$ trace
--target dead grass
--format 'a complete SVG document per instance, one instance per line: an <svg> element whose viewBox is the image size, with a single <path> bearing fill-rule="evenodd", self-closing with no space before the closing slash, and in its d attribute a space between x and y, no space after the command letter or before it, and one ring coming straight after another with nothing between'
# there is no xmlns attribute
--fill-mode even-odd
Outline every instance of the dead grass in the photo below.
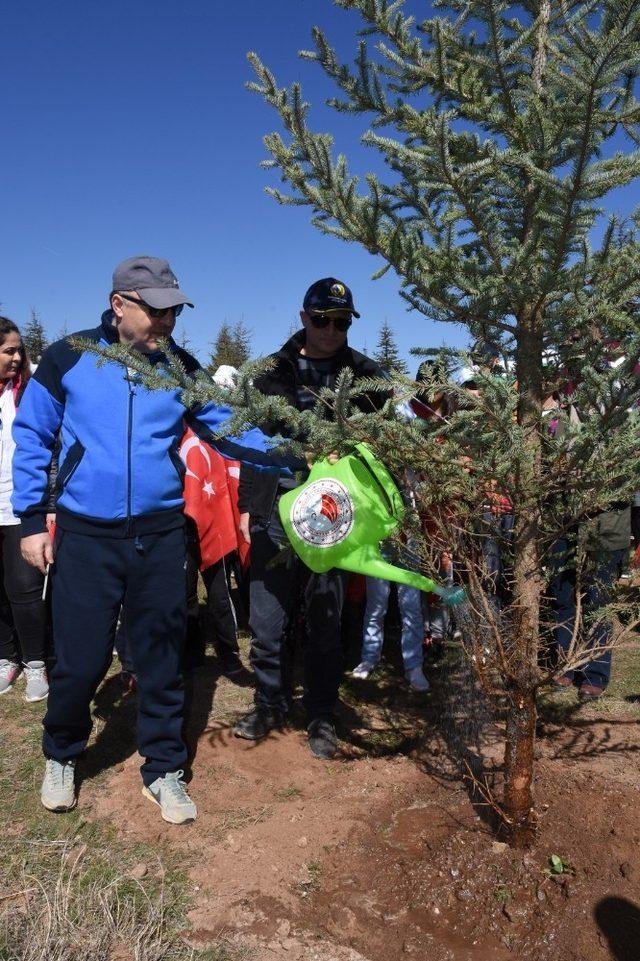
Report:
<svg viewBox="0 0 640 961"><path fill-rule="evenodd" d="M186 907L186 891L175 873L171 878L159 871L146 882L122 873L123 865L117 847L79 844L73 839L55 844L46 841L33 843L25 858L19 838L13 845L14 861L10 893L0 914L0 957L5 961L107 961L162 961L186 961L195 955L175 936L178 919Z"/></svg>
<svg viewBox="0 0 640 961"><path fill-rule="evenodd" d="M558 723L567 722L578 715L582 718L611 718L616 717L632 720L640 720L640 650L621 649L613 652L611 679L605 694L596 701L583 704L579 702L577 688L548 688L542 694L540 700L540 712L543 717ZM638 635L632 635L630 640L634 642Z"/></svg>
<svg viewBox="0 0 640 961"><path fill-rule="evenodd" d="M53 816L42 809L38 796L43 767L40 746L43 705L25 705L18 691L0 699L0 808L3 818L0 885L0 961L240 961L250 956L246 949L225 938L201 951L186 943L186 920L193 894L187 874L191 864L160 841L150 846L134 845L117 836L106 823L93 821L85 800L81 810ZM345 724L350 730L348 746L353 755L383 756L410 751L416 740L442 722L445 695L456 679L458 653L451 645L444 663L428 672L434 689L427 699L418 701L404 688L398 666L383 664L374 680L357 683L347 679L342 689ZM541 710L568 724L575 714L588 718L594 713L640 719L640 653L636 650L615 652L611 686L597 706L579 706L574 691L544 694ZM252 703L252 691L219 679L211 719L231 721ZM266 805L258 814L238 808L225 812L212 843L256 820L271 817L273 807ZM297 884L300 895L306 898L320 883L318 862L309 862ZM302 791L293 783L274 792L273 805L299 798ZM218 764L206 774L214 780L227 779L234 770ZM461 681L459 703L469 712L469 687ZM330 774L341 777L350 769L346 763L326 766ZM93 786L107 782L109 769L93 778ZM461 723L454 711L450 728L459 732ZM442 755L437 755L437 768L442 768ZM247 638L241 640L246 652Z"/></svg>
<svg viewBox="0 0 640 961"><path fill-rule="evenodd" d="M187 874L190 864L163 843L152 847L124 842L106 824L93 822L87 802L82 803L82 814L78 810L55 816L43 809L38 798L43 769L40 741L44 705L25 705L19 689L0 700L0 727L2 734L0 777L0 807L3 817L2 870L0 877L0 961L224 961L240 961L249 955L225 939L201 952L185 943L187 913L191 905L192 890ZM93 783L99 785L108 779L108 770L96 776ZM237 811L226 826L227 830L238 823ZM93 741L103 725L97 723Z"/></svg>

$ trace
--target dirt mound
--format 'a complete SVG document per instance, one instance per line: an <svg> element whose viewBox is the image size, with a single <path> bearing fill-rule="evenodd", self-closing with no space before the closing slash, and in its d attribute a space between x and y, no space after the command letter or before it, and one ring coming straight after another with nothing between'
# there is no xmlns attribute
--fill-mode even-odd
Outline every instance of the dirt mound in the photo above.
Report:
<svg viewBox="0 0 640 961"><path fill-rule="evenodd" d="M194 777L189 789L200 810L196 823L180 829L163 823L155 806L143 798L132 735L136 699L114 697L114 684L97 698L103 726L82 767L89 772L79 802L96 816L108 819L122 836L149 844L150 853L165 844L182 852L196 891L188 940L197 947L236 942L257 961L400 961L406 957L443 961L634 961L640 960L640 808L638 804L640 723L634 715L606 716L605 708L584 708L562 695L562 717L550 708L540 724L536 791L541 815L538 843L531 853L512 851L494 835L494 812L451 760L461 758L499 792L501 756L499 726L475 700L467 678L443 670L430 698L416 699L400 688L395 677L343 688L341 758L321 763L309 754L303 728L292 727L257 744L232 737L232 720L250 705L253 690L218 680L210 665L191 681L188 733ZM91 778L113 762L106 785ZM108 751L118 743L118 758Z"/></svg>
<svg viewBox="0 0 640 961"><path fill-rule="evenodd" d="M494 838L486 822L487 811L470 803L468 788L460 779L429 774L436 746L426 744L424 754L318 762L309 755L302 731L288 730L257 744L233 738L228 726L213 722L199 738L192 793L200 808L197 823L180 830L162 823L155 808L141 796L137 758L129 758L111 778L107 789L94 796L93 813L110 819L121 832L152 843L163 840L186 851L198 900L190 916L193 944L204 945L224 937L256 948L258 958L315 958L319 961L391 961L413 955L433 961L497 961L508 958L574 961L627 961L640 956L640 866L637 859L640 830L637 754L640 726L635 722L589 722L588 726L554 730L540 742L537 794L546 799L537 848L531 853L514 852ZM558 857L561 871L552 869L550 855Z"/></svg>

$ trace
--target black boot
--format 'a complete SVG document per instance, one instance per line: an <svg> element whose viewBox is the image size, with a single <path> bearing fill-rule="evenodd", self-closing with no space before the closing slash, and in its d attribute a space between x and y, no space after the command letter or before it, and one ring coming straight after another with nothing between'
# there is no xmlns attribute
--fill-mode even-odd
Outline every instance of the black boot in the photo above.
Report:
<svg viewBox="0 0 640 961"><path fill-rule="evenodd" d="M315 718L309 725L307 730L309 743L309 747L313 755L319 758L329 760L335 756L337 749L337 736L335 728L331 720L327 718Z"/></svg>
<svg viewBox="0 0 640 961"><path fill-rule="evenodd" d="M282 710L258 704L255 709L239 720L234 727L235 736L251 740L258 740L263 738L272 730L279 730L286 726L286 715Z"/></svg>

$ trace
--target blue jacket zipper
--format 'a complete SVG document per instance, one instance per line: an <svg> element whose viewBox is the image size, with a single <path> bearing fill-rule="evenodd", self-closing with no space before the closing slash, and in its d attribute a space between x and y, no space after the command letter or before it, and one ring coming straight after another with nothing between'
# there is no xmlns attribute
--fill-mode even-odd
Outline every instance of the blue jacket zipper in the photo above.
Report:
<svg viewBox="0 0 640 961"><path fill-rule="evenodd" d="M127 439L127 534L131 534L132 516L132 439L133 407L134 389L131 377L131 372L127 370L126 380L127 380L129 394L128 399L128 416Z"/></svg>

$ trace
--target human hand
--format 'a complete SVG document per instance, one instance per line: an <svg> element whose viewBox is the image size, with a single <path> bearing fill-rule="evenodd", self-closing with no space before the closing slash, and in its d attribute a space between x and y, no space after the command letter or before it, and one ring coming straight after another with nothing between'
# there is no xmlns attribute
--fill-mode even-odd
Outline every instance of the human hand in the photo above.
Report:
<svg viewBox="0 0 640 961"><path fill-rule="evenodd" d="M30 535L21 539L21 553L26 562L35 567L43 574L45 574L47 565L53 563L53 546L48 532Z"/></svg>
<svg viewBox="0 0 640 961"><path fill-rule="evenodd" d="M305 457L308 467L310 470L316 460L316 454L312 451L305 451ZM325 459L332 467L340 459L340 455L335 451L328 454Z"/></svg>
<svg viewBox="0 0 640 961"><path fill-rule="evenodd" d="M239 523L239 529L246 543L249 544L251 543L250 527L250 514L247 512L240 514Z"/></svg>

